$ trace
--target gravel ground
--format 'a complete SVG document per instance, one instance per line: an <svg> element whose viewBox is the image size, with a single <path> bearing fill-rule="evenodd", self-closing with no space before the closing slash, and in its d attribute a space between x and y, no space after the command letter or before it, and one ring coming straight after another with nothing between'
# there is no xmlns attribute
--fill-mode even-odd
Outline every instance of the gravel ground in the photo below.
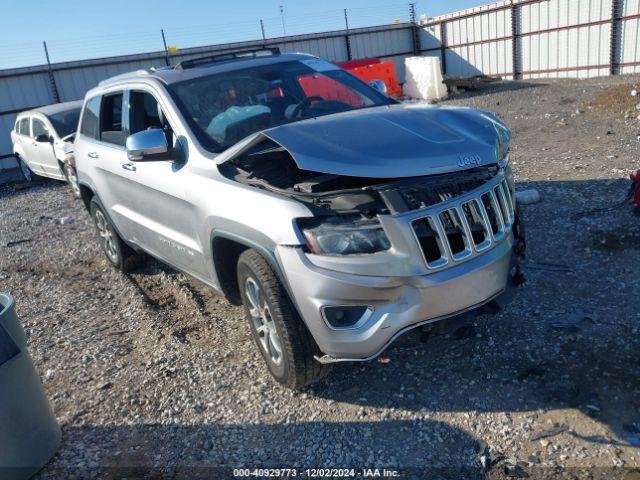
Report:
<svg viewBox="0 0 640 480"><path fill-rule="evenodd" d="M63 431L63 446L39 477L167 478L220 477L225 473L206 467L401 467L407 475L461 478L499 478L510 474L538 477L621 478L640 466L640 403L640 275L640 222L628 206L580 216L580 211L614 205L626 196L629 172L640 167L640 98L629 94L640 78L626 76L602 79L496 84L480 92L457 95L443 103L472 106L495 112L513 128L513 164L520 189L537 188L542 202L522 207L528 240L527 280L512 303L496 314L479 316L472 324L448 335L406 334L379 361L338 365L327 378L300 393L286 390L272 382L252 341L242 311L185 276L153 261L128 276L114 271L100 252L88 214L60 182L49 181L21 191L9 186L0 188L0 289L12 293L29 338L29 347Z"/></svg>

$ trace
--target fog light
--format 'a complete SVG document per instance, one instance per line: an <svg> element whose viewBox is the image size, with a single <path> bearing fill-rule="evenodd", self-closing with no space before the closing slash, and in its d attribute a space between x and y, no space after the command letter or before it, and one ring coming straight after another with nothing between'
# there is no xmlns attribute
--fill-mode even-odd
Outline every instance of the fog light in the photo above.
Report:
<svg viewBox="0 0 640 480"><path fill-rule="evenodd" d="M373 308L368 306L326 306L322 308L322 316L329 325L331 327L335 329L344 329L355 328L365 322L373 311Z"/></svg>

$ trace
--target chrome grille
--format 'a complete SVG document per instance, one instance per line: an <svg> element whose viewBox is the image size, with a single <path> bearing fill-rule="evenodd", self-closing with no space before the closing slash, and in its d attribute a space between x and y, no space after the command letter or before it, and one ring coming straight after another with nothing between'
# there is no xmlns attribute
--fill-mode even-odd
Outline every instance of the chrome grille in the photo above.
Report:
<svg viewBox="0 0 640 480"><path fill-rule="evenodd" d="M411 226L422 251L425 263L429 269L437 269L469 259L490 248L502 239L511 229L515 220L515 207L513 195L504 177L500 175L483 186L464 196L452 199L429 209L427 213L411 220Z"/></svg>

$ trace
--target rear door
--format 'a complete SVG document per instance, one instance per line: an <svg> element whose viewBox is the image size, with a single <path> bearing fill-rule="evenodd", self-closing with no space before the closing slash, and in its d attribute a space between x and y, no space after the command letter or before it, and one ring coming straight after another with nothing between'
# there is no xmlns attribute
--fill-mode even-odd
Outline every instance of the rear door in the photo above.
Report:
<svg viewBox="0 0 640 480"><path fill-rule="evenodd" d="M31 117L23 117L20 122L19 129L20 127L20 134L18 140L23 152L23 158L34 173L46 174L46 172L42 166L37 154L38 152L36 142L32 135L31 124Z"/></svg>
<svg viewBox="0 0 640 480"><path fill-rule="evenodd" d="M123 90L106 93L102 96L97 96L88 100L83 111L77 140L74 146L80 182L87 181L91 184L121 236L126 240L132 241L133 232L130 208L130 193L127 186L129 171L122 167L128 163L125 147L125 143L128 132L123 121L125 108L124 102L125 94Z"/></svg>

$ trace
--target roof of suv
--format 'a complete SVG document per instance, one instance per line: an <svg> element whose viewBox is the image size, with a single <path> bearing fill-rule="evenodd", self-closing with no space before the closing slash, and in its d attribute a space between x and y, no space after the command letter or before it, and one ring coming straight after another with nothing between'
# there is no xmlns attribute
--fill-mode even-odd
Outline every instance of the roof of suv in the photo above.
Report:
<svg viewBox="0 0 640 480"><path fill-rule="evenodd" d="M118 83L146 78L155 78L166 84L170 84L186 80L203 77L209 75L253 67L290 61L310 59L316 59L315 55L296 53L294 54L279 54L250 57L241 57L213 62L205 65L184 69L167 67L158 69L144 70L140 70L115 76L100 82L99 86L105 86Z"/></svg>

